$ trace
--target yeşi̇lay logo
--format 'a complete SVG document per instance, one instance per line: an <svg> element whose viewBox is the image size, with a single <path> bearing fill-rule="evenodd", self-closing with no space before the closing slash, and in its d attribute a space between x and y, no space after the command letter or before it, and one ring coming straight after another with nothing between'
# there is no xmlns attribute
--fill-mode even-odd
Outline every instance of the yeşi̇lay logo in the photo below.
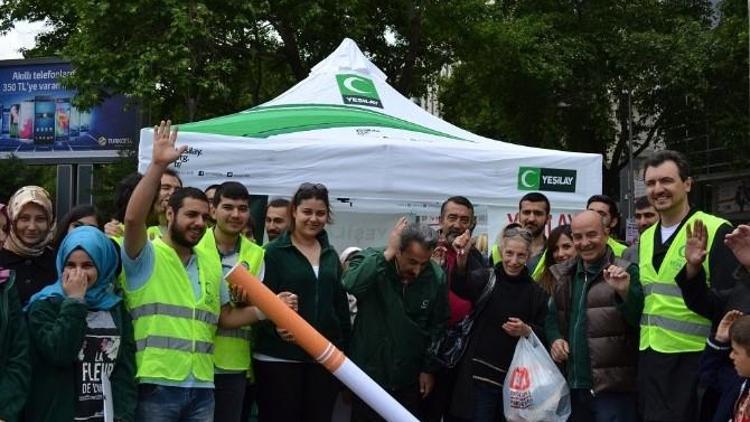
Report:
<svg viewBox="0 0 750 422"><path fill-rule="evenodd" d="M344 104L362 105L381 108L383 107L375 86L371 79L359 75L349 74L338 74L336 77L338 85Z"/></svg>
<svg viewBox="0 0 750 422"><path fill-rule="evenodd" d="M576 170L539 168L535 167L520 167L518 173L518 190L529 191L545 191L568 192L575 192L576 188Z"/></svg>

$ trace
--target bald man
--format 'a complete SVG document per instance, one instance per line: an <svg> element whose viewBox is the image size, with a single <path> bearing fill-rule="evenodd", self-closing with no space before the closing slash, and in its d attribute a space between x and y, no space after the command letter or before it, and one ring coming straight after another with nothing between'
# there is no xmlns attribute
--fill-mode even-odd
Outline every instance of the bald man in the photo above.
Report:
<svg viewBox="0 0 750 422"><path fill-rule="evenodd" d="M551 345L551 356L558 363L566 362L567 378L571 391L572 421L637 421L637 397L636 390L638 351L638 329L644 298L640 283L637 265L616 257L608 241L608 233L602 217L596 211L588 210L574 216L571 225L573 241L579 257L550 267L555 283L545 328L547 338Z"/></svg>

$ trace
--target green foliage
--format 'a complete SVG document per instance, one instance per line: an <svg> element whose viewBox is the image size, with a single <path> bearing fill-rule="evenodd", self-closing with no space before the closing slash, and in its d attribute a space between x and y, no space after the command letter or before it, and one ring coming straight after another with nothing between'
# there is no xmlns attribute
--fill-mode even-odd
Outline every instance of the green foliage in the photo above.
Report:
<svg viewBox="0 0 750 422"><path fill-rule="evenodd" d="M94 202L96 207L102 216L107 220L115 214L115 191L120 181L128 175L137 171L137 155L133 152L126 152L122 153L120 159L113 163L94 166L94 172L96 176L93 182L93 192Z"/></svg>
<svg viewBox="0 0 750 422"><path fill-rule="evenodd" d="M713 25L711 4L705 1L682 2L650 0L578 2L534 1L487 2L479 14L485 18L459 30L471 36L463 37L456 33L456 56L458 63L450 76L442 81L445 119L492 138L516 140L528 145L567 150L600 153L606 157L605 190L616 195L619 170L627 164L628 116L628 98L634 111L633 133L636 154L659 138L678 150L693 149L698 144L684 141L709 136L717 142L734 145L748 138L747 9L739 0L727 0L722 5L722 16L718 26Z"/></svg>
<svg viewBox="0 0 750 422"><path fill-rule="evenodd" d="M0 203L8 204L7 202L16 190L26 185L37 185L43 187L54 197L56 190L56 166L28 165L22 160L14 156L4 159L0 159L0 180L4 181L0 186Z"/></svg>
<svg viewBox="0 0 750 422"><path fill-rule="evenodd" d="M605 155L605 189L616 196L619 170L627 164L628 104L634 109L633 133L636 155L659 139L668 146L688 152L707 143L727 149L729 161L748 151L750 131L748 96L748 7L743 0L723 0L715 10L710 1L640 0L569 1L565 0L394 0L387 2L376 0L118 0L8 0L0 11L0 30L7 29L18 19L47 20L52 28L27 56L60 55L70 60L77 71L67 81L80 92L75 101L80 106L92 106L113 93L122 93L143 108L146 125L167 117L183 122L232 113L267 101L307 76L312 66L332 51L344 37L351 37L389 77L389 82L406 96L420 95L430 83L439 82L446 120L486 136L542 147L599 153ZM439 72L450 63L450 76L440 79ZM694 162L705 161L704 156L693 156ZM113 180L120 171L111 170Z"/></svg>

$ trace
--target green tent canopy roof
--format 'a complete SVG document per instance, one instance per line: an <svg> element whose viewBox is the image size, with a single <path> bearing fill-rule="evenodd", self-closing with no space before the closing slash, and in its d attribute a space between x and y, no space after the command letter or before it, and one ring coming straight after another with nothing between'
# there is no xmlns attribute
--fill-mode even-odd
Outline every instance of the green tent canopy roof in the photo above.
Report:
<svg viewBox="0 0 750 422"><path fill-rule="evenodd" d="M290 104L277 106L257 107L238 113L197 122L179 125L180 131L243 137L264 138L272 136L313 130L348 127L383 127L433 135L458 140L464 139L382 113L353 106L320 104Z"/></svg>

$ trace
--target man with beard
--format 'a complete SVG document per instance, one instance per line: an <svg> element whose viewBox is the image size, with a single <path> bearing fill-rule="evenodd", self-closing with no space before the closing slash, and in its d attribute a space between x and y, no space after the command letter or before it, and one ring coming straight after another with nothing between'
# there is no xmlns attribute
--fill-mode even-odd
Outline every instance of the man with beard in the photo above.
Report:
<svg viewBox="0 0 750 422"><path fill-rule="evenodd" d="M647 229L659 221L659 215L655 208L649 202L647 196L642 196L637 198L634 205L635 211L635 218L638 230L639 236ZM627 248L623 255L623 259L638 264L639 260L638 254L639 248L639 238L637 238L633 244Z"/></svg>
<svg viewBox="0 0 750 422"><path fill-rule="evenodd" d="M537 192L532 192L523 196L519 202L519 212L517 218L518 223L531 232L533 237L531 245L531 255L526 264L528 270L534 279L538 281L543 273L545 267L544 256L546 240L545 230L551 219L551 208L549 200L544 194ZM492 266L497 265L502 259L497 243L492 249L490 262Z"/></svg>
<svg viewBox="0 0 750 422"><path fill-rule="evenodd" d="M288 199L278 198L271 201L266 207L265 222L265 228L269 243L278 237L288 229L290 222L289 209L290 203Z"/></svg>
<svg viewBox="0 0 750 422"><path fill-rule="evenodd" d="M686 268L686 249L691 241L700 241L706 259L699 265L709 286L717 291L730 290L735 283L732 273L738 266L738 262L723 240L731 231L731 225L725 220L692 208L687 197L693 184L688 163L682 155L676 151L664 150L651 155L644 163L644 178L648 199L660 214L660 221L643 232L640 237L639 256L639 268L645 299L640 331L639 389L641 401L640 406L645 421L695 421L705 412L706 400L702 401L697 389L699 360L707 338L711 331L712 319L718 322L722 315L720 309L705 309L691 306L690 296L680 289L681 280L692 278L691 268ZM698 233L706 239L693 239L692 233Z"/></svg>
<svg viewBox="0 0 750 422"><path fill-rule="evenodd" d="M206 194L195 188L179 188L170 196L165 208L166 230L162 236L149 241L146 228L148 209L142 205L150 202L162 188L162 177L168 165L178 159L188 146L175 147L177 132L171 130L171 122L163 122L154 129L152 161L130 198L125 216L125 229L122 258L126 279L124 287L126 302L132 317L136 343L136 377L139 383L139 397L135 420L143 421L212 420L214 408L214 378L213 343L220 312L219 296L222 273L217 253L208 254L195 247L205 233L209 210Z"/></svg>

